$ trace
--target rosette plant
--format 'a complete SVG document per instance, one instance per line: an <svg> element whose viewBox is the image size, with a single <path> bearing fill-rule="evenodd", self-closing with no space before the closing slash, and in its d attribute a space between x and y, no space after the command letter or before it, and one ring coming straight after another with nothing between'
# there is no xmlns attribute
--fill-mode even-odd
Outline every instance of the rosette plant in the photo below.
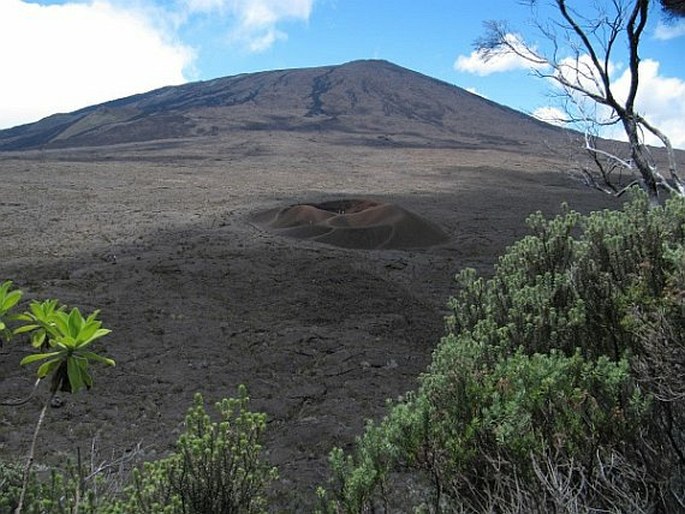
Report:
<svg viewBox="0 0 685 514"><path fill-rule="evenodd" d="M19 364L24 365L42 361L37 371L38 378L42 379L51 374L51 392L53 396L57 391L76 392L83 388L91 389L93 381L88 369L91 362L97 362L111 366L115 364L114 360L102 356L90 350L90 345L96 340L110 333L109 329L102 328L102 322L97 319L99 311L95 311L85 319L77 307L68 312L54 300L47 300L41 303L35 302L29 306L29 310L16 318L27 323L14 331L15 334L31 333L31 345L43 352L26 356Z"/></svg>
<svg viewBox="0 0 685 514"><path fill-rule="evenodd" d="M74 393L84 388L89 389L94 385L89 370L90 363L97 362L111 366L115 366L115 361L91 351L91 344L112 331L102 327L102 322L97 319L99 313L98 309L85 318L77 307L69 311L55 300L46 300L42 302L34 301L29 305L29 309L15 318L23 324L14 330L14 334L30 334L31 345L40 352L26 356L19 364L24 365L41 362L37 370L38 382L51 376L50 394L43 406L35 428L28 459L24 471L23 486L15 513L20 514L34 458L36 441L48 407L58 391Z"/></svg>

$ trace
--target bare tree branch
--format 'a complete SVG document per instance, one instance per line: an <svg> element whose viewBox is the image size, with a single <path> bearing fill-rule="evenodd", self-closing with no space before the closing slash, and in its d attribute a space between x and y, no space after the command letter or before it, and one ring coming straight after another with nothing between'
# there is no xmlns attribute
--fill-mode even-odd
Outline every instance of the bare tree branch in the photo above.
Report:
<svg viewBox="0 0 685 514"><path fill-rule="evenodd" d="M502 22L487 22L485 36L475 42L475 47L485 61L509 53L530 62L532 74L558 86L560 101L567 115L563 122L586 131L585 150L591 153L602 183L594 179L588 169L582 171L586 183L600 190L617 194L626 188L612 182L614 175L600 165L599 155L619 164L632 173L639 174L641 186L647 191L653 204L658 203L660 189L685 197L685 182L679 177L674 153L669 138L635 109L640 83L640 50L650 12L648 0L613 0L588 4L579 3L583 8L576 8L570 0L551 0L551 4L559 16L542 24L539 14L534 24L551 49L544 51L530 45ZM621 123L629 143L630 159L622 158L599 149L596 144L586 144L596 128ZM612 73L613 55L621 45L627 50L629 58L628 70L630 85L625 98L617 96L613 90ZM649 149L645 144L645 132L652 134L664 145L668 156L668 179L661 174ZM540 3L535 0L528 0L523 2L533 9Z"/></svg>

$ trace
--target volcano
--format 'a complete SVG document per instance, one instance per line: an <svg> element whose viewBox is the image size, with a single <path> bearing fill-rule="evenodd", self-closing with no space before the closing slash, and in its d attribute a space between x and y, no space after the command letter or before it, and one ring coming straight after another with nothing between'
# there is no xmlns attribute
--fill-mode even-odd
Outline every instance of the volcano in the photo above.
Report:
<svg viewBox="0 0 685 514"><path fill-rule="evenodd" d="M0 151L85 147L157 141L173 141L179 144L255 131L283 131L323 135L342 144L362 144L378 146L435 147L462 149L497 147L524 150L545 141L567 139L563 130L449 84L385 61L366 60L331 66L252 73L164 88L81 109L67 114L56 114L37 122L0 131Z"/></svg>

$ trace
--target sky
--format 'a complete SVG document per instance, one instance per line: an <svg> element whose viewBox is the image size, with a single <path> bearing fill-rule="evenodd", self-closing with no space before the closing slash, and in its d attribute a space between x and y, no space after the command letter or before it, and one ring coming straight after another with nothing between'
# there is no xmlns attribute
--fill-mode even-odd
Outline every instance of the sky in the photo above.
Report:
<svg viewBox="0 0 685 514"><path fill-rule="evenodd" d="M463 88L504 105L554 122L560 115L553 84L534 75L521 59L506 57L485 61L474 49L473 43L484 34L485 20L506 20L511 29L511 36L543 51L550 46L537 30L532 20L546 20L549 13L542 7L536 16L515 0L489 0L479 3L449 0L0 0L0 129L31 122L47 116L170 85L258 71L339 64L358 59L383 59ZM675 147L685 149L685 25L685 20L667 20L654 8L641 47L641 76L638 109L650 122L667 134ZM627 87L625 55L618 53L610 68L618 89ZM582 13L596 4L595 0L570 0ZM620 138L620 131L604 134Z"/></svg>

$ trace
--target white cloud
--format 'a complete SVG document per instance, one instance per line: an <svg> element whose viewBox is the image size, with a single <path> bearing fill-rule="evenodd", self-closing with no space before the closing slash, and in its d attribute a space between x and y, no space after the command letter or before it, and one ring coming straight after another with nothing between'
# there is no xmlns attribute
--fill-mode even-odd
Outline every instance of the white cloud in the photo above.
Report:
<svg viewBox="0 0 685 514"><path fill-rule="evenodd" d="M186 5L190 11L196 11L207 12L215 10L221 10L226 3L225 0L186 0Z"/></svg>
<svg viewBox="0 0 685 514"><path fill-rule="evenodd" d="M467 87L466 90L467 91L471 93L487 99L488 97L479 91L474 87Z"/></svg>
<svg viewBox="0 0 685 514"><path fill-rule="evenodd" d="M115 7L107 0L95 0L47 6L18 0L1 0L0 5L0 46L3 50L0 59L1 78L0 83L0 127L7 127L36 120L56 112L68 112L82 107L164 86L186 82L184 71L192 63L193 53L191 49L173 40L145 12Z"/></svg>
<svg viewBox="0 0 685 514"><path fill-rule="evenodd" d="M545 122L555 125L560 126L564 126L565 124L564 120L568 118L567 114L559 108L548 106L538 108L532 113L533 117Z"/></svg>
<svg viewBox="0 0 685 514"><path fill-rule="evenodd" d="M645 117L650 123L658 128L669 137L673 146L685 149L685 81L681 79L672 77L665 77L659 74L659 62L651 59L645 59L640 62L639 73L640 80L636 106L637 111ZM614 87L618 98L626 98L630 85L630 76L627 69L614 82ZM646 140L652 144L657 144L657 139L650 135Z"/></svg>
<svg viewBox="0 0 685 514"><path fill-rule="evenodd" d="M683 36L685 35L685 20L680 20L676 22L665 23L661 22L657 25L654 36L655 35L656 39L663 40L668 40Z"/></svg>
<svg viewBox="0 0 685 514"><path fill-rule="evenodd" d="M576 57L571 57L560 60L558 68L555 73L556 76L564 80L568 83L582 88L595 94L602 95L604 91L602 79L592 60L588 54L582 54ZM608 75L612 76L620 70L621 66L609 61Z"/></svg>
<svg viewBox="0 0 685 514"><path fill-rule="evenodd" d="M685 81L679 78L662 76L659 72L659 62L652 59L643 59L639 66L639 87L635 107L638 112L654 126L668 136L674 147L685 149ZM587 65L590 59L586 56L581 56L579 60L565 60L562 72L568 81L581 85L590 91L599 91L596 78ZM625 102L630 88L631 79L629 69L610 63L610 76L612 80L612 91L617 100L621 103ZM611 114L608 109L577 93L570 92L575 101L576 112L572 113L580 118L584 114L598 120L608 120ZM627 140L620 123L605 130L604 136L622 140ZM554 110L560 111L553 107L543 107L534 112L534 116L547 121L546 116L554 114ZM655 136L646 132L645 137L647 143L662 146ZM582 73L574 73L574 66ZM551 80L553 86L558 84Z"/></svg>
<svg viewBox="0 0 685 514"><path fill-rule="evenodd" d="M238 45L246 48L251 52L260 52L269 48L277 41L287 39L287 34L277 28L279 24L289 21L308 21L312 11L314 0L185 0L188 11L192 13L216 14L230 18L231 22L228 29L230 41Z"/></svg>
<svg viewBox="0 0 685 514"><path fill-rule="evenodd" d="M467 56L463 55L459 55L454 64L454 70L472 73L481 76L486 76L494 73L518 70L529 70L539 66L534 65L532 61L537 60L536 56L527 49L521 37L516 34L507 34L505 37L509 45L513 46L518 52L509 51L505 50L497 52L486 59L484 52L476 50ZM529 56L529 59L523 56Z"/></svg>

